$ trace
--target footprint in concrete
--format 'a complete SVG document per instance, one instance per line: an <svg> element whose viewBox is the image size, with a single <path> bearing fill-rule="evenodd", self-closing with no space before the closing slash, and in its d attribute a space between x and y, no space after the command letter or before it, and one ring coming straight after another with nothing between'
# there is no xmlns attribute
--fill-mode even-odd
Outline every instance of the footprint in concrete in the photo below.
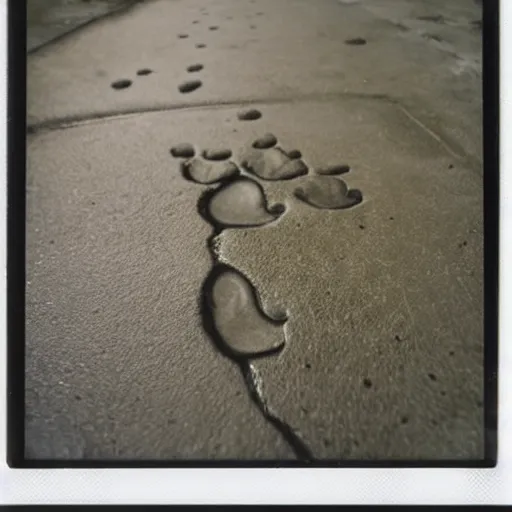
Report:
<svg viewBox="0 0 512 512"><path fill-rule="evenodd" d="M178 86L179 91L182 93L188 93L192 92L196 90L200 87L202 86L202 82L199 80L192 80L190 81L186 81L182 83Z"/></svg>
<svg viewBox="0 0 512 512"><path fill-rule="evenodd" d="M294 193L295 197L311 206L321 209L343 209L348 208L360 203L362 200L362 195L360 191L356 189L349 190L347 185L343 180L330 176L314 176L305 179L301 186L295 189Z"/></svg>
<svg viewBox="0 0 512 512"><path fill-rule="evenodd" d="M137 74L139 76L146 76L152 73L153 71L150 69L148 68L138 69Z"/></svg>
<svg viewBox="0 0 512 512"><path fill-rule="evenodd" d="M268 146L270 149L256 149L256 144L263 148L262 142L274 142L270 139L266 140L258 139L251 147L242 152L241 161L241 165L249 172L264 180L274 181L279 180L286 180L295 178L307 174L308 168L302 159L291 159L281 148Z"/></svg>
<svg viewBox="0 0 512 512"><path fill-rule="evenodd" d="M244 121L248 121L260 119L262 115L260 111L256 109L243 109L245 110L240 110L237 114L238 119Z"/></svg>
<svg viewBox="0 0 512 512"><path fill-rule="evenodd" d="M240 171L237 165L231 161L209 161L199 157L195 157L182 163L181 170L183 177L189 181L201 184L211 184L231 178L240 174Z"/></svg>
<svg viewBox="0 0 512 512"><path fill-rule="evenodd" d="M348 45L356 45L354 46L366 45L367 43L367 42L364 38L358 37L356 38L348 39L344 42Z"/></svg>
<svg viewBox="0 0 512 512"><path fill-rule="evenodd" d="M350 167L345 164L337 164L333 165L327 166L315 169L315 173L321 175L339 175L344 174L350 171Z"/></svg>
<svg viewBox="0 0 512 512"><path fill-rule="evenodd" d="M112 88L118 90L124 89L129 87L132 85L132 81L127 79L119 79L121 80L114 81L111 85Z"/></svg>
<svg viewBox="0 0 512 512"><path fill-rule="evenodd" d="M262 356L278 351L285 346L285 338L283 326L286 322L286 318L276 319L269 317L263 310L256 292L249 281L242 274L227 266L222 265L214 269L206 281L204 288L204 313L206 318L211 321L210 330L214 330L214 337L224 350L236 358L246 358Z"/></svg>
<svg viewBox="0 0 512 512"><path fill-rule="evenodd" d="M198 72L202 70L204 66L201 64L194 64L187 67L187 71L192 73L193 72Z"/></svg>
<svg viewBox="0 0 512 512"><path fill-rule="evenodd" d="M200 208L205 218L214 225L225 227L251 227L262 226L275 221L284 213L285 207L281 204L277 204L268 209L267 202L262 187L253 180L246 178L237 178L213 191L208 191L205 195L204 205Z"/></svg>
<svg viewBox="0 0 512 512"><path fill-rule="evenodd" d="M170 151L172 156L176 158L186 158L187 160L181 164L181 171L184 178L195 183L205 184L209 184L225 180L241 173L238 167L233 161L227 161L233 155L230 149L209 149L202 152L201 157L196 157L194 147L188 143L181 143L172 147Z"/></svg>

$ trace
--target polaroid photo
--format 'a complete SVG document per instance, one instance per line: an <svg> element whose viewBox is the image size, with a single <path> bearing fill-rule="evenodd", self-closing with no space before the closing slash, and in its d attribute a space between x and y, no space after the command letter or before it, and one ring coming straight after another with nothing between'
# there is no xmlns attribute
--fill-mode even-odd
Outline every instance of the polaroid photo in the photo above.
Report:
<svg viewBox="0 0 512 512"><path fill-rule="evenodd" d="M504 504L512 502L506 482L512 464L511 349L507 344L510 279L505 262L510 249L507 170L508 102L505 19L512 17L510 4L493 0L137 0L12 0L0 4L5 45L1 54L7 73L2 88L7 121L1 143L7 170L3 175L6 304L5 349L0 368L5 383L1 491L3 503L135 503Z"/></svg>

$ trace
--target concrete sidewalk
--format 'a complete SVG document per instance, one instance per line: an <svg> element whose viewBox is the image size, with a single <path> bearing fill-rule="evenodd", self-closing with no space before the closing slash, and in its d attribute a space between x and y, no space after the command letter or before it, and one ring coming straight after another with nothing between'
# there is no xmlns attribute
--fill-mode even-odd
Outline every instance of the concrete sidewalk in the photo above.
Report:
<svg viewBox="0 0 512 512"><path fill-rule="evenodd" d="M90 23L134 4L137 0L27 0L27 52L34 52L43 46L60 38Z"/></svg>
<svg viewBox="0 0 512 512"><path fill-rule="evenodd" d="M475 459L483 457L483 226L481 60L478 4L394 0L386 10L378 1L242 0L162 0L146 2L93 24L35 52L28 60L27 325L27 455L34 458L237 459Z"/></svg>

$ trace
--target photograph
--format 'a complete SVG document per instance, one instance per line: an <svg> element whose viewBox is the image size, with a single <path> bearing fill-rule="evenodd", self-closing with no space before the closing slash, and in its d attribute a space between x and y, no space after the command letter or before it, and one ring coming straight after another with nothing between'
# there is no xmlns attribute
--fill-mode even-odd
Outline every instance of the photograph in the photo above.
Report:
<svg viewBox="0 0 512 512"><path fill-rule="evenodd" d="M493 467L496 463L497 427L497 121L491 98L497 63L487 59L485 38L497 38L497 2L460 0L29 0L8 5L17 11L25 47L18 55L25 85L19 92L24 128L15 170L24 192L16 290L19 321L8 330L10 386L17 386L8 410L20 420L9 431L19 437L15 467L236 466L338 467L407 466Z"/></svg>

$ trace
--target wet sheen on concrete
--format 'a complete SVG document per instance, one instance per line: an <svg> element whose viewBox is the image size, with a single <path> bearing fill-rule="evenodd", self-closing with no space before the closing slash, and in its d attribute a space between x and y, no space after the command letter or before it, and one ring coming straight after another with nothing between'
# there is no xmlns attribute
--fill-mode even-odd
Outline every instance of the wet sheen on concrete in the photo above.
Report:
<svg viewBox="0 0 512 512"><path fill-rule="evenodd" d="M177 126L175 113L147 115L36 135L28 142L27 307L26 363L27 367L27 454L34 457L164 459L294 459L294 453L252 402L238 367L219 353L204 330L198 304L200 288L212 265L206 242L212 229L197 213L197 202L204 188L184 180L179 171L180 160L169 155L169 146L182 143L168 127ZM218 147L225 138L209 140L206 136L209 116L201 114L201 123L190 134L202 134L198 141L200 147Z"/></svg>
<svg viewBox="0 0 512 512"><path fill-rule="evenodd" d="M433 131L449 137L476 159L482 160L482 145L474 142L481 138L481 75L475 71L481 61L481 32L475 30L470 21L481 17L481 7L468 0L450 1L445 9L456 22L453 26L436 24L457 36L448 46L424 38L422 34L432 32L431 21L414 20L419 26L417 30L402 30L397 24L404 23L408 27L408 19L427 14L439 14L447 2L420 0L424 8L411 12L412 1L400 0L389 6L377 0L364 0L348 7L334 0L300 1L265 2L264 16L259 17L257 32L248 30L248 6L244 1L224 0L210 10L207 24L194 26L192 22L198 17L200 7L185 9L182 2L155 0L132 7L124 14L97 22L33 56L28 65L28 110L29 124L71 116L88 116L106 112L161 107L189 103L191 97L171 88L184 80L183 71L200 57L202 62L215 66L204 77L206 85L194 94L194 102L284 98L296 99L313 95L373 94L388 95L399 100ZM143 64L159 70L159 79L149 82L134 95L104 95L105 80L118 78L133 68L135 55L145 56ZM222 20L229 11L234 20L217 32L210 32L207 27ZM344 41L354 37L365 37L372 42L363 46L347 46ZM181 40L175 36L192 26L189 39ZM153 36L138 39L132 35L143 32ZM95 75L98 71L107 73L104 79ZM451 14L463 10L464 16Z"/></svg>
<svg viewBox="0 0 512 512"><path fill-rule="evenodd" d="M239 20L248 6L226 0L211 8L203 27L192 25L200 10L183 11L176 2L154 1L115 20L102 20L29 58L29 123L76 116L231 101L234 107L146 114L31 136L29 150L27 252L27 447L34 456L160 458L331 458L368 459L478 458L483 448L482 377L482 189L474 159L479 159L479 84L473 68L434 43L373 14L379 6L369 0L349 6L332 1L262 4L256 39L249 41L247 26L220 23L228 11ZM261 300L261 311L276 319L286 306L286 348L279 354L254 360L243 375L264 403L256 407L236 366L218 351L202 324L198 294L213 265L206 242L213 232L197 210L206 187L180 173L192 146L198 162L242 167L248 149L275 156L277 147L250 147L266 133L275 134L285 165L302 167L304 173L286 180L271 156L261 163L262 174L245 173L258 186L243 186L242 201L224 185L211 214L227 229L214 241L215 257L241 274ZM322 209L298 199L293 193L314 174L342 174L348 190L361 189L363 202L342 210ZM199 55L206 65L199 75L205 84L192 94L180 94L178 87ZM231 161L207 161L201 155L205 148L230 148ZM114 93L109 85L124 76L138 86ZM136 77L136 71L148 65L159 72L149 79ZM133 40L133 32L145 27L154 37ZM367 45L344 45L346 38L367 37ZM381 98L385 93L399 99L407 110ZM243 100L267 97L270 103L245 105ZM173 156L168 150L186 142L191 146ZM262 225L253 225L255 214L270 216ZM206 28L219 21L220 31L211 34ZM175 37L193 26L188 39ZM249 109L260 114L242 119ZM308 51L296 52L297 42Z"/></svg>

